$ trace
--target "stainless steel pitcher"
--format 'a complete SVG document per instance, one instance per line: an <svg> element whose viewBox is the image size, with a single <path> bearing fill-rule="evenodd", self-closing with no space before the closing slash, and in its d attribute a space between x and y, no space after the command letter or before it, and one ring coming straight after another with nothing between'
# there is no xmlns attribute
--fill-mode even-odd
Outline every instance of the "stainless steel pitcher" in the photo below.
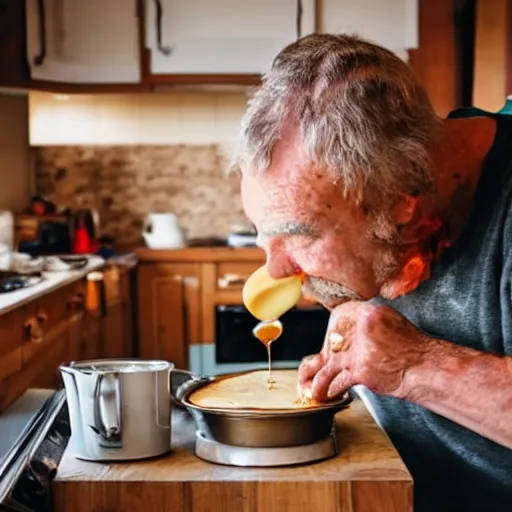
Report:
<svg viewBox="0 0 512 512"><path fill-rule="evenodd" d="M65 388L71 426L70 448L77 458L87 460L129 460L146 458L163 454L171 450L171 418L172 402L170 377L175 364L161 360L125 359L103 359L78 362L60 366Z"/></svg>

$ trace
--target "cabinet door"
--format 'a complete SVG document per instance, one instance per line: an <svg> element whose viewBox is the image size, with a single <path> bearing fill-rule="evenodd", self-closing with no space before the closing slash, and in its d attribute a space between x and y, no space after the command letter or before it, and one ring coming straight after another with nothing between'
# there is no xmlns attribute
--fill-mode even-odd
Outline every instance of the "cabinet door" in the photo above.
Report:
<svg viewBox="0 0 512 512"><path fill-rule="evenodd" d="M71 349L70 344L70 331L65 331L55 338L51 347L48 348L48 352L45 356L44 364L37 364L41 361L34 362L34 378L28 382L28 387L55 389L62 387L63 383L59 366L62 364L66 364L72 359L70 356Z"/></svg>
<svg viewBox="0 0 512 512"><path fill-rule="evenodd" d="M501 110L504 106L507 96L512 95L512 4L511 0L486 1L480 0L476 2L476 13L473 98L472 104L481 109L493 112ZM510 113L510 105L506 105L505 111Z"/></svg>
<svg viewBox="0 0 512 512"><path fill-rule="evenodd" d="M76 1L54 0L26 0L27 57L31 72L31 78L48 81L75 83L135 83L140 81L139 36L136 0L98 0Z"/></svg>
<svg viewBox="0 0 512 512"><path fill-rule="evenodd" d="M131 276L129 272L122 271L117 267L110 267L104 271L105 296L106 304L106 313L101 320L101 351L102 357L114 358L127 357L133 357L133 334L132 309L130 281Z"/></svg>
<svg viewBox="0 0 512 512"><path fill-rule="evenodd" d="M83 350L81 354L81 358L86 360L91 359L97 359L101 357L101 350L100 346L101 336L101 320L99 316L92 313L86 315L83 324L83 330L82 334L83 340Z"/></svg>
<svg viewBox="0 0 512 512"><path fill-rule="evenodd" d="M102 338L101 354L103 358L122 358L132 356L127 346L125 331L125 321L123 304L119 302L108 307L107 313L102 319L102 329L101 340Z"/></svg>
<svg viewBox="0 0 512 512"><path fill-rule="evenodd" d="M23 2L10 0L0 0L0 81L1 85L18 84L28 79L25 63L25 18Z"/></svg>
<svg viewBox="0 0 512 512"><path fill-rule="evenodd" d="M68 330L69 348L69 361L79 361L83 359L84 349L84 334L85 316L77 314L70 319Z"/></svg>
<svg viewBox="0 0 512 512"><path fill-rule="evenodd" d="M150 68L151 74L261 74L269 67L274 56L284 47L298 37L315 31L314 0L258 0L217 0L213 3L209 0L156 0L147 2L146 19L146 45L151 51Z"/></svg>
<svg viewBox="0 0 512 512"><path fill-rule="evenodd" d="M37 356L33 358L18 371L2 381L0 388L0 412L4 411L24 393L29 388L47 388L54 389L62 386L62 382L59 368L60 364L69 362L69 329L63 329L58 332L49 340L45 344L44 350L41 350Z"/></svg>
<svg viewBox="0 0 512 512"><path fill-rule="evenodd" d="M200 314L199 265L191 264L151 264L139 266L138 275L139 334L139 356L146 358L162 358L175 363L178 368L188 368L188 345L199 342Z"/></svg>
<svg viewBox="0 0 512 512"><path fill-rule="evenodd" d="M402 56L406 54L405 50L418 47L418 0L360 0L356 1L350 0L322 0L322 6L319 24L320 31L326 33L354 33L396 52Z"/></svg>

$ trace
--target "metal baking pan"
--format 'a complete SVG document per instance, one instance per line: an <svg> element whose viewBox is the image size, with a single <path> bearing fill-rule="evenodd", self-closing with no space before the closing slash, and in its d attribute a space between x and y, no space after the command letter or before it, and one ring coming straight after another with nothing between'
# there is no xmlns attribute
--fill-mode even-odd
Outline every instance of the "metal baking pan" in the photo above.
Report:
<svg viewBox="0 0 512 512"><path fill-rule="evenodd" d="M189 397L195 391L216 381L245 373L233 374L202 378L183 370L173 370L173 381L181 378L181 384L177 385L173 394L176 403L186 408L195 420L197 429L208 439L229 445L249 447L282 447L308 445L324 439L331 433L335 414L348 406L352 399L348 392L338 399L317 406L294 409L260 409L244 408L234 409L210 408L199 406L190 402Z"/></svg>

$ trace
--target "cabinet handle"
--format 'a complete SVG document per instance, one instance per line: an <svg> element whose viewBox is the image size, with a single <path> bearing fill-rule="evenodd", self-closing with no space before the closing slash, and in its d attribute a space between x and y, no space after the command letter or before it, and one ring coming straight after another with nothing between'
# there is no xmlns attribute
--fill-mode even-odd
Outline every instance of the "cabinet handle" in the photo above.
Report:
<svg viewBox="0 0 512 512"><path fill-rule="evenodd" d="M243 286L246 281L246 277L235 274L225 274L224 276L218 279L218 288L228 288L238 286Z"/></svg>
<svg viewBox="0 0 512 512"><path fill-rule="evenodd" d="M81 311L85 309L85 294L81 292L77 292L79 293L76 293L74 297L73 297L69 300L68 305L69 310L74 311Z"/></svg>
<svg viewBox="0 0 512 512"><path fill-rule="evenodd" d="M162 5L161 0L155 0L156 16L156 22L157 42L157 46L159 51L166 56L168 56L172 53L172 49L168 46L164 46L162 42L162 23L163 9Z"/></svg>
<svg viewBox="0 0 512 512"><path fill-rule="evenodd" d="M25 335L25 339L33 343L42 343L44 336L44 330L42 329L41 324L37 318L33 317L26 321L24 325Z"/></svg>
<svg viewBox="0 0 512 512"><path fill-rule="evenodd" d="M36 315L36 319L38 323L41 327L43 325L47 322L48 318L48 315L43 310L42 312L38 312Z"/></svg>
<svg viewBox="0 0 512 512"><path fill-rule="evenodd" d="M302 0L297 0L296 17L296 31L297 39L301 38L302 32L302 21L303 11Z"/></svg>
<svg viewBox="0 0 512 512"><path fill-rule="evenodd" d="M38 66L42 65L45 59L46 55L46 19L45 0L38 0L38 21L39 25L40 45L40 53L34 57L34 65Z"/></svg>

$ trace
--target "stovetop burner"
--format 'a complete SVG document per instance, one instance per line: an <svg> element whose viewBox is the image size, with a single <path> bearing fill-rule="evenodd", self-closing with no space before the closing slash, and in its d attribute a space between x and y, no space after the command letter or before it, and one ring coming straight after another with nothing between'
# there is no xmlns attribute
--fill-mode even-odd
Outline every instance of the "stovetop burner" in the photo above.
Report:
<svg viewBox="0 0 512 512"><path fill-rule="evenodd" d="M14 272L10 272L0 271L0 293L7 293L32 286L41 282L43 278L39 275L27 275L19 274Z"/></svg>
<svg viewBox="0 0 512 512"><path fill-rule="evenodd" d="M200 432L196 431L196 439L195 452L198 457L207 461L224 465L248 467L274 467L294 465L314 462L330 458L338 454L338 443L334 432L326 438L318 442L307 445L287 447L257 448L228 445L208 439Z"/></svg>

